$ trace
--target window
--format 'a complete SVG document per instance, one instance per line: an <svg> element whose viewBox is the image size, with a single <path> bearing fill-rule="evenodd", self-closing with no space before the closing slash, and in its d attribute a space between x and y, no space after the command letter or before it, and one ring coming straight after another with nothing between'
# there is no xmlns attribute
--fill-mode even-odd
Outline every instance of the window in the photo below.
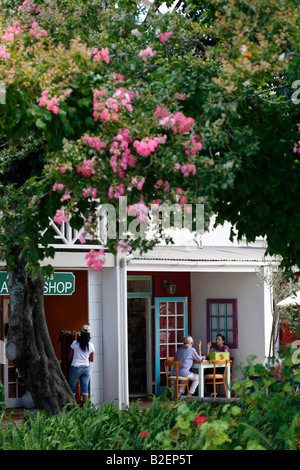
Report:
<svg viewBox="0 0 300 470"><path fill-rule="evenodd" d="M128 298L132 298L151 297L152 295L152 276L136 276L132 275L127 277L127 296Z"/></svg>
<svg viewBox="0 0 300 470"><path fill-rule="evenodd" d="M225 343L231 348L237 348L238 346L237 314L237 299L207 299L207 341L215 342L217 333L223 334L225 337Z"/></svg>

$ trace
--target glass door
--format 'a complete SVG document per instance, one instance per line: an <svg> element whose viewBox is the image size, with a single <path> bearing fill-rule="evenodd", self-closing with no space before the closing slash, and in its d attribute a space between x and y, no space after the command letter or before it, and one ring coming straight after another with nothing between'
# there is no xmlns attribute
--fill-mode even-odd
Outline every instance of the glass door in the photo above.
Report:
<svg viewBox="0 0 300 470"><path fill-rule="evenodd" d="M187 298L183 297L173 298L166 297L164 298L155 298L155 330L156 362L156 393L161 395L166 383L164 366L164 362L167 357L174 357L175 353L180 346L182 346L184 337L188 331L188 319Z"/></svg>

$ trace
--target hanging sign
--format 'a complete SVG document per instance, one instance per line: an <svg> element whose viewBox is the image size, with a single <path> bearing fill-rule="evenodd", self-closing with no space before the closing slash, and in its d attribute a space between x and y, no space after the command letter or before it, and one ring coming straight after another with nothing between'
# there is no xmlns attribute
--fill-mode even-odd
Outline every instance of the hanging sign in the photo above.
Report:
<svg viewBox="0 0 300 470"><path fill-rule="evenodd" d="M44 295L72 295L75 290L75 277L73 273L69 272L55 272L49 277L45 275ZM8 282L8 272L0 272L0 295L9 295Z"/></svg>

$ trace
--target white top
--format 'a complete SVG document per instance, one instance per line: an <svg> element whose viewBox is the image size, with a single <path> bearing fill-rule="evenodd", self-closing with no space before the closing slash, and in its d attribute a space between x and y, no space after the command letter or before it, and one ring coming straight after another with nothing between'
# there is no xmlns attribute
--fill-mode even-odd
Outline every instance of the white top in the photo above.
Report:
<svg viewBox="0 0 300 470"><path fill-rule="evenodd" d="M95 351L95 349L93 343L89 342L88 344L88 348L84 352L80 347L79 341L78 343L77 340L74 340L71 345L70 347L72 348L74 352L73 357L71 364L71 366L76 366L74 367L83 366L89 366L89 357L91 353Z"/></svg>

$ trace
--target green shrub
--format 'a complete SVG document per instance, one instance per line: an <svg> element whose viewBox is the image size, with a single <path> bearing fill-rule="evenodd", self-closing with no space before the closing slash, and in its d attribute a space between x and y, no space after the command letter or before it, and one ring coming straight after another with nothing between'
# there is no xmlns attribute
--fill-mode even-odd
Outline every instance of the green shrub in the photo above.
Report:
<svg viewBox="0 0 300 470"><path fill-rule="evenodd" d="M200 404L196 399L175 402L167 400L164 396L158 398L154 396L151 406L140 409L138 401L125 410L119 410L113 403L106 403L97 408L90 403L84 408L75 407L71 411L63 410L59 415L49 416L40 410L29 416L20 427L10 424L0 431L0 449L43 450L200 450L300 450L300 417L299 412L300 396L295 390L295 385L300 377L297 370L286 357L282 371L284 381L279 382L270 375L269 369L259 364L253 365L253 356L243 373L243 378L234 385L240 399L226 404L204 402ZM258 380L248 379L253 375L257 376ZM292 376L294 383L290 381Z"/></svg>
<svg viewBox="0 0 300 470"><path fill-rule="evenodd" d="M6 407L5 402L5 398L4 387L0 379L0 414L4 411Z"/></svg>

